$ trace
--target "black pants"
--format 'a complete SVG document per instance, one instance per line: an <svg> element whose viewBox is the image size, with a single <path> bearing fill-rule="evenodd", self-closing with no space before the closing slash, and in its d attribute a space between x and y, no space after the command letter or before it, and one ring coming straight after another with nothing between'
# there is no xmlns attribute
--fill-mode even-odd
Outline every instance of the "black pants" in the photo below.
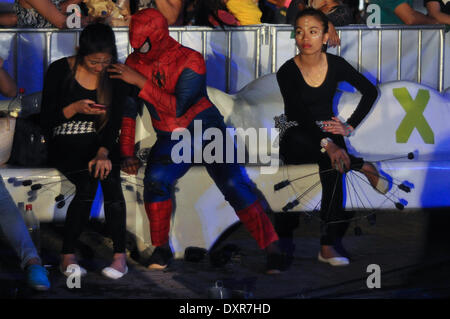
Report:
<svg viewBox="0 0 450 319"><path fill-rule="evenodd" d="M345 220L351 218L351 213L344 210L343 205L343 175L333 168L330 159L327 154L320 152L320 139L313 137L306 131L298 127L295 127L288 130L280 143L280 152L282 159L285 164L299 164L318 163L322 188L321 213L322 228L321 245L335 245L342 239L349 225ZM352 169L360 170L364 163L363 159L355 157L349 154ZM328 134L335 144L347 150L345 144L344 138L339 135Z"/></svg>
<svg viewBox="0 0 450 319"><path fill-rule="evenodd" d="M68 208L64 228L64 239L63 243L62 254L74 254L76 242L89 220L91 208L97 191L99 179L94 179L86 169L80 172L61 171L76 188L76 193ZM104 200L104 209L107 228L112 238L114 247L114 253L124 253L126 248L126 210L124 198L121 185L120 170L119 166L114 166L108 177L101 182Z"/></svg>

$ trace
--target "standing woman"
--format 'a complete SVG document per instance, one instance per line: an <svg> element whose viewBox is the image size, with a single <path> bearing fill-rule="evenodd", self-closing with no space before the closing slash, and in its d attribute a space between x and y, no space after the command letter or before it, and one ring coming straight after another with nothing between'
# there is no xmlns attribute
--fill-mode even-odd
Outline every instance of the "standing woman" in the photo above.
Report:
<svg viewBox="0 0 450 319"><path fill-rule="evenodd" d="M114 243L114 258L111 266L103 269L102 274L113 279L121 278L127 271L125 250L126 236L126 211L120 177L118 139L123 107L127 92L127 84L119 80L110 79L106 70L109 65L117 61L117 52L114 33L110 27L100 23L88 25L81 33L77 55L60 59L51 64L45 77L41 110L41 122L50 142L50 156L51 164L63 173L76 187L76 193L68 209L65 222L62 253L61 270L66 276L71 275L67 268L70 264L77 264L75 253L75 243L89 219L91 207L96 194L99 179L103 190L105 218ZM81 269L83 275L86 269Z"/></svg>
<svg viewBox="0 0 450 319"><path fill-rule="evenodd" d="M285 163L289 164L318 163L320 171L329 171L320 173L322 188L321 212L322 228L321 247L318 257L320 261L329 263L334 266L347 265L350 261L337 251L348 225L343 206L343 191L342 174L349 169L359 170L367 177L372 186L382 193L386 193L388 189L388 182L380 177L376 167L362 159L348 154L343 137L351 134L369 112L378 95L377 89L361 74L342 58L325 52L328 39L328 21L324 13L315 9L306 9L298 14L295 20L295 41L301 53L288 61L277 71L277 79L285 104L285 116L289 122L295 121L297 125L287 129L280 143L280 153ZM333 113L332 103L339 81L347 81L361 92L362 97L355 111L345 123L341 122Z"/></svg>

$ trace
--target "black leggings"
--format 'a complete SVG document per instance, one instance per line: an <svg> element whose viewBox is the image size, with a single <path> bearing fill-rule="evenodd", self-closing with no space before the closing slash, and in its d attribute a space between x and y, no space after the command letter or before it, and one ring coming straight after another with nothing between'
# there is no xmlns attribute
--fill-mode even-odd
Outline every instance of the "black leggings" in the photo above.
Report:
<svg viewBox="0 0 450 319"><path fill-rule="evenodd" d="M68 208L64 228L64 239L63 243L62 254L73 254L75 251L75 246L76 242L89 220L91 207L95 198L99 179L93 178L87 170L80 171L75 173L62 169L59 170L76 186L76 193ZM114 248L114 253L124 253L126 248L126 210L124 198L121 185L120 170L119 166L114 166L108 177L101 182L104 200L104 209L107 228L112 237Z"/></svg>
<svg viewBox="0 0 450 319"><path fill-rule="evenodd" d="M311 137L306 131L296 128L288 130L280 143L280 154L285 164L298 164L317 163L319 167L320 174L319 174L322 187L321 214L322 228L320 245L335 245L342 239L349 225L345 220L351 218L351 213L344 210L343 205L343 175L332 167L330 159L327 154L320 151L320 140ZM355 157L349 154L352 169L360 170L364 163L364 159ZM328 136L339 146L343 148L347 151L344 140L342 136L329 134Z"/></svg>

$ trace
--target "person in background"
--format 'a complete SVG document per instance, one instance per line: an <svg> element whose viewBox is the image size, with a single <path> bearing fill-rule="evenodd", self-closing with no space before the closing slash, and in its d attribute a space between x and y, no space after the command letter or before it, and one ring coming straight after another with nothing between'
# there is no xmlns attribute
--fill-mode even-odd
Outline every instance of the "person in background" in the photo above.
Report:
<svg viewBox="0 0 450 319"><path fill-rule="evenodd" d="M370 0L370 4L375 4L379 6L381 10L381 24L395 24L418 25L433 24L437 24L438 22L434 17L430 17L423 14L413 9L413 0Z"/></svg>
<svg viewBox="0 0 450 319"><path fill-rule="evenodd" d="M365 22L363 18L364 12L364 8L361 12L360 9L360 1L358 0L342 0L343 4L347 5L350 9L352 13L354 24L365 24Z"/></svg>
<svg viewBox="0 0 450 319"><path fill-rule="evenodd" d="M303 10L307 7L307 0L292 0L289 6L287 11L286 22L287 24L294 25L296 16L297 16L298 12L302 11Z"/></svg>
<svg viewBox="0 0 450 319"><path fill-rule="evenodd" d="M55 27L61 29L67 28L66 20L67 21L66 9L71 4L79 4L83 1L81 0L15 0L14 7L17 17L17 27L22 28L48 28ZM81 19L81 25L82 27L88 24L90 20L88 17L82 16Z"/></svg>
<svg viewBox="0 0 450 319"><path fill-rule="evenodd" d="M239 21L240 25L252 25L261 24L262 13L258 5L258 0L223 0L229 12L231 12L234 16Z"/></svg>
<svg viewBox="0 0 450 319"><path fill-rule="evenodd" d="M135 156L135 133L138 105L143 100L151 115L152 125L156 132L157 139L148 156L144 180L144 204L149 221L152 245L156 247L148 263L149 269L165 269L173 257L169 241L169 233L173 208L173 190L177 180L187 173L193 164L191 155L210 146L209 141L189 138L191 145L185 153L190 159L178 161L174 152L179 141L173 138L174 132L185 131L193 138L194 123L198 121L202 123L202 131L214 128L221 131L224 144L228 133L223 117L207 96L206 83L206 66L203 56L198 52L183 46L170 37L167 22L159 11L152 9L145 9L133 15L130 25L129 35L130 43L134 50L127 58L125 65L112 66L111 71L119 74L114 76L136 87L136 103L129 103L124 111L120 139L120 147L123 160L122 169L129 174L137 175L140 161ZM237 161L236 155L231 155L228 147L223 151L221 159L210 162L206 159L201 161L216 184L237 215L261 248L267 252L267 273L271 274L283 271L284 257L278 249L278 236L253 188L252 183L244 169Z"/></svg>
<svg viewBox="0 0 450 319"><path fill-rule="evenodd" d="M195 20L196 8L199 1L200 0L186 0L184 1L183 20L183 25L186 26L191 25L195 25Z"/></svg>
<svg viewBox="0 0 450 319"><path fill-rule="evenodd" d="M200 26L206 26L215 27L219 26L223 28L225 26L239 26L240 22L236 19L234 15L229 12L225 4L224 0L198 0L196 4L195 13L195 25Z"/></svg>
<svg viewBox="0 0 450 319"><path fill-rule="evenodd" d="M39 291L47 291L50 287L50 283L48 279L48 271L42 266L42 262L28 231L20 211L6 188L2 177L0 174L0 230L20 259L21 261L21 268L25 270L27 278L27 282L30 287Z"/></svg>
<svg viewBox="0 0 450 319"><path fill-rule="evenodd" d="M49 158L52 166L58 169L76 188L75 195L68 208L65 220L60 270L66 276L72 274L68 266L78 264L75 254L76 241L89 220L92 205L96 195L99 181L102 186L106 224L113 241L114 256L112 264L101 271L103 275L112 279L118 279L127 273L126 254L126 210L120 176L120 164L118 139L121 119L129 88L127 84L119 80L111 79L106 70L108 66L117 62L117 51L114 33L110 26L98 22L87 26L80 34L79 47L75 56L61 58L50 65L45 76L41 107L41 125L49 142ZM86 270L80 266L81 275L86 274Z"/></svg>
<svg viewBox="0 0 450 319"><path fill-rule="evenodd" d="M354 23L353 14L352 10L345 4L341 1L337 0L313 0L309 2L313 8L317 9L323 12L334 26L343 26L348 25Z"/></svg>
<svg viewBox="0 0 450 319"><path fill-rule="evenodd" d="M158 10L167 20L169 26L178 26L183 25L184 17L183 18L184 6L184 0L130 0L130 9L132 14L143 9L149 8L153 8Z"/></svg>
<svg viewBox="0 0 450 319"><path fill-rule="evenodd" d="M450 0L424 0L424 5L426 8L429 16L435 19L440 23L443 24L450 25Z"/></svg>
<svg viewBox="0 0 450 319"><path fill-rule="evenodd" d="M21 260L21 268L25 270L27 275L27 282L31 288L41 291L49 290L50 286L47 270L43 266L35 246L31 238L24 221L21 213L5 186L3 179L0 173L0 230L18 256ZM14 81L3 68L3 59L0 57L0 93L5 96L10 97L16 96L17 92L17 87Z"/></svg>
<svg viewBox="0 0 450 319"><path fill-rule="evenodd" d="M258 5L262 13L261 21L262 23L277 24L285 24L286 22L287 9L291 1L289 0L259 0Z"/></svg>

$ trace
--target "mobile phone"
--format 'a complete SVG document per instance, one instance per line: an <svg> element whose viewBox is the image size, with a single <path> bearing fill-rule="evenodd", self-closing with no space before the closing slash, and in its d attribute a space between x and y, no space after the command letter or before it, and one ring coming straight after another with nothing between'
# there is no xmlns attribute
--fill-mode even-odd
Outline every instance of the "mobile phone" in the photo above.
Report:
<svg viewBox="0 0 450 319"><path fill-rule="evenodd" d="M95 104L90 104L90 107L99 109L104 110L108 107L106 105L94 103Z"/></svg>

